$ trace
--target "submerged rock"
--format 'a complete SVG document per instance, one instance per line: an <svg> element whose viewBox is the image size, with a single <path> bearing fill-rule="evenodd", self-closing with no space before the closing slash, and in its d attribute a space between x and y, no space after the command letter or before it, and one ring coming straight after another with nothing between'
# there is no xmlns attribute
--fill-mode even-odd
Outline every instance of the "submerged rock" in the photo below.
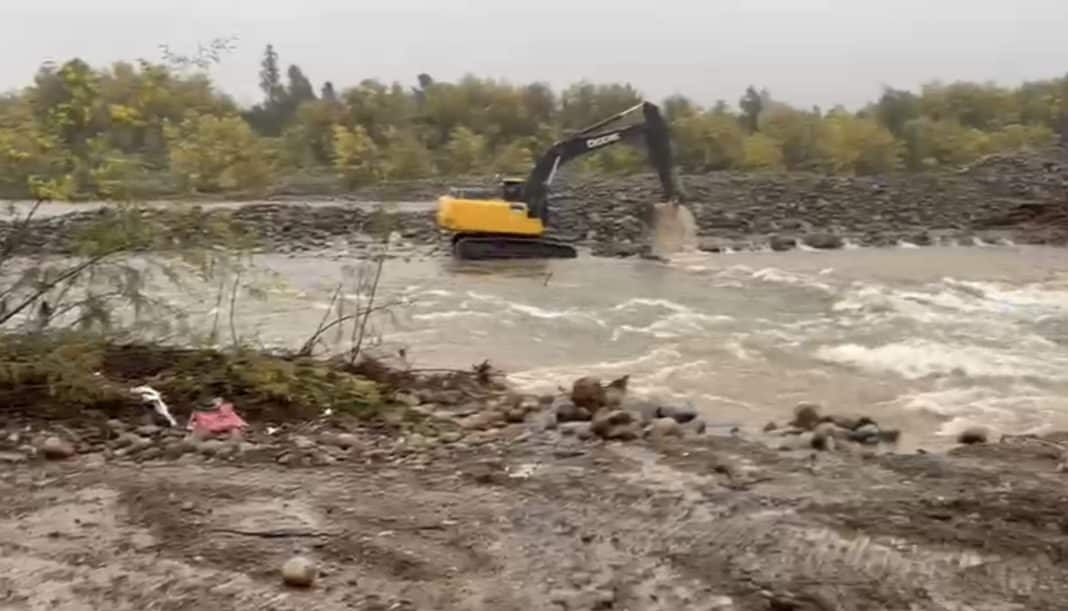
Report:
<svg viewBox="0 0 1068 611"><path fill-rule="evenodd" d="M967 445L984 444L989 441L989 430L984 427L974 426L963 430L958 434L957 439L958 443Z"/></svg>

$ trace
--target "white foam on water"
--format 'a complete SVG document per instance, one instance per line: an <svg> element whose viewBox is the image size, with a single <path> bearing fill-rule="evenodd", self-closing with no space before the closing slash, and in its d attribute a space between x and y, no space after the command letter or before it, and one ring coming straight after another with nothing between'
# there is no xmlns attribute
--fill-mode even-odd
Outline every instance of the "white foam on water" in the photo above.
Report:
<svg viewBox="0 0 1068 611"><path fill-rule="evenodd" d="M897 248L908 249L917 249L921 247L914 243L909 242L902 240L898 240L896 244Z"/></svg>
<svg viewBox="0 0 1068 611"><path fill-rule="evenodd" d="M773 267L769 267L752 272L751 277L755 279L770 283L807 287L829 292L833 290L831 286L804 274L790 272Z"/></svg>
<svg viewBox="0 0 1068 611"><path fill-rule="evenodd" d="M493 318L493 315L489 313L471 310L451 310L447 311L432 312L412 315L412 319L422 321L429 321L452 320L468 318Z"/></svg>
<svg viewBox="0 0 1068 611"><path fill-rule="evenodd" d="M508 311L520 314L527 317L545 320L566 320L570 322L590 322L600 327L608 326L605 321L586 310L571 308L559 310L539 307L529 304L510 301L493 295L489 295L468 290L467 295L476 301L494 306L494 310L499 312L503 308ZM460 307L468 307L470 302L463 302Z"/></svg>
<svg viewBox="0 0 1068 611"><path fill-rule="evenodd" d="M954 437L967 427L977 425L987 426L1003 433L1019 434L1038 433L1050 428L1052 418L1058 413L1063 414L1068 407L1068 398L1029 385L1015 384L1009 388L999 389L979 386L955 387L905 395L883 406L900 409L906 412L921 412L947 419L936 432L937 436Z"/></svg>
<svg viewBox="0 0 1068 611"><path fill-rule="evenodd" d="M893 373L909 380L916 380L932 376L951 376L1007 378L1035 378L1058 382L1068 380L1068 363L1064 357L1051 360L1050 355L1013 353L983 346L946 344L920 338L912 338L907 340L869 347L853 343L819 347L815 352L815 357L826 362L846 365L877 373Z"/></svg>
<svg viewBox="0 0 1068 611"><path fill-rule="evenodd" d="M706 333L710 326L733 321L733 317L722 315L709 315L692 312L678 312L657 320L645 326L638 326L627 324L619 325L612 333L611 340L616 341L626 333L633 333L649 335L661 339L670 339Z"/></svg>
<svg viewBox="0 0 1068 611"><path fill-rule="evenodd" d="M661 308L680 313L687 313L692 312L692 309L686 306L666 299L638 298L631 298L611 308L614 311L621 311L635 309L642 307Z"/></svg>

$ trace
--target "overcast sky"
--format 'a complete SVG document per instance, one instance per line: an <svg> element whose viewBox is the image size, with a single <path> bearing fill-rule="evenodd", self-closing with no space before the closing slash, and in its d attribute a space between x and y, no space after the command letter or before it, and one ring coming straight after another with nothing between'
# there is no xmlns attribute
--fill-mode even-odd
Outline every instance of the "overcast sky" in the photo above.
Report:
<svg viewBox="0 0 1068 611"><path fill-rule="evenodd" d="M470 73L522 82L541 80L560 86L582 79L629 82L655 100L680 91L705 104L723 98L734 104L748 83L767 87L776 98L804 106L843 103L853 108L877 95L882 84L912 88L931 79L991 80L1007 84L1068 73L1068 0L857 0L229 0L0 0L0 91L27 85L40 62L78 56L94 64L141 57L159 60L161 42L181 52L218 36L238 36L237 48L213 73L222 86L246 104L257 100L257 67L264 45L273 42L284 64L297 63L316 84L329 79L340 87L370 77L413 83L418 72L427 72L440 81Z"/></svg>

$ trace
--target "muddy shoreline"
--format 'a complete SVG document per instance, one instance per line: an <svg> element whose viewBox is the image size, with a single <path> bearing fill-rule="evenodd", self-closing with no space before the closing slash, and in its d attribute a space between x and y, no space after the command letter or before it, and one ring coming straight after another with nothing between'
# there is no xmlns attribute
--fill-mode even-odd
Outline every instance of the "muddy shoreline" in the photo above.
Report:
<svg viewBox="0 0 1068 611"><path fill-rule="evenodd" d="M323 412L314 415L256 399L248 387L235 401L250 423L240 434L201 436L143 421L136 403L110 402L107 409L60 413L27 405L7 417L0 443L0 492L8 500L0 510L0 602L15 608L328 609L598 610L700 610L1061 609L1068 590L1068 521L1063 481L1065 434L1013 437L954 449L945 454L896 453L891 446L843 440L818 446L802 411L785 414L800 430L718 432L697 427L694 415L627 399L624 381L606 385L581 380L569 393L545 397L521 396L475 372L414 376L378 367L383 402L373 418ZM104 367L113 382L147 381L175 391L172 407L183 424L191 409L163 358L153 367L126 354L122 368ZM318 566L319 578L310 590L284 587L278 569L296 553ZM868 423L841 423L855 432Z"/></svg>
<svg viewBox="0 0 1068 611"><path fill-rule="evenodd" d="M1068 165L1056 153L995 155L953 172L854 178L796 174L717 173L682 177L703 250L715 252L749 250L833 249L854 246L938 245L1011 242L1023 244L1067 245L1068 237ZM260 250L279 252L345 248L357 253L367 243L374 206L386 196L406 202L392 207L388 227L410 242L445 247L447 238L435 226L433 200L452 184L481 183L484 178L446 182L438 179L389 186L388 195L372 187L340 199L297 198L196 208L208 217L228 220ZM630 256L642 253L646 218L660 191L653 175L612 178L578 179L560 185L550 224L553 237L588 247L595 256ZM21 249L29 254L68 252L71 238L104 213L100 210L87 210L35 219ZM13 229L16 220L0 221L0 237ZM146 209L146 215L167 216L167 206Z"/></svg>

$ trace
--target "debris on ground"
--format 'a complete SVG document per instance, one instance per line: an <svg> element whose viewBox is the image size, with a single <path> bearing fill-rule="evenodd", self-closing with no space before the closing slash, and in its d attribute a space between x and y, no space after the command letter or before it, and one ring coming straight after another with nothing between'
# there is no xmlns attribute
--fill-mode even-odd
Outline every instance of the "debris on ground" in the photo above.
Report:
<svg viewBox="0 0 1068 611"><path fill-rule="evenodd" d="M241 431L247 427L247 423L237 414L232 403L223 400L217 397L213 401L210 408L201 410L195 410L190 418L187 428L199 437L222 436Z"/></svg>
<svg viewBox="0 0 1068 611"><path fill-rule="evenodd" d="M160 392L150 386L144 385L135 387L130 389L131 392L139 396L141 400L146 407L151 407L156 417L167 423L170 427L178 427L177 423L171 414L169 408L163 400Z"/></svg>

